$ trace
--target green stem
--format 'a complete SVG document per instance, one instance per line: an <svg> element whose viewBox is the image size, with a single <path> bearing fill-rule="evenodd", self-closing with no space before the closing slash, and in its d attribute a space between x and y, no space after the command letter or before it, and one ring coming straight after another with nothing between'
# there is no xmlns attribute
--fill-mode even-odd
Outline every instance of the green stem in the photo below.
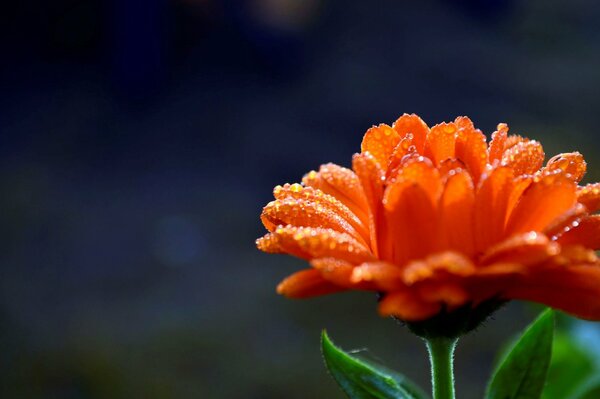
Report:
<svg viewBox="0 0 600 399"><path fill-rule="evenodd" d="M440 338L428 338L426 342L429 354L432 376L432 387L433 399L455 399L453 367L453 355L458 339Z"/></svg>

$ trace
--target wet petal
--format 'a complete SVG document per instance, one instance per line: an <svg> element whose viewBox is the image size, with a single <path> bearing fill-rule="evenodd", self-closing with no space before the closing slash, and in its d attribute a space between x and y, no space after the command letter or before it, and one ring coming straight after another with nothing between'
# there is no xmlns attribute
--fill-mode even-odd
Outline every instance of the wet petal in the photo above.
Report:
<svg viewBox="0 0 600 399"><path fill-rule="evenodd" d="M409 133L413 135L414 144L418 152L422 154L424 150L426 138L429 132L429 128L421 118L414 114L403 114L393 125L393 129L397 131L400 137L405 137Z"/></svg>
<svg viewBox="0 0 600 399"><path fill-rule="evenodd" d="M321 166L318 172L312 171L305 175L302 181L304 185L318 189L336 198L344 204L366 224L368 223L368 206L367 199L357 176L352 170L330 163Z"/></svg>
<svg viewBox="0 0 600 399"><path fill-rule="evenodd" d="M391 243L394 263L401 265L408 260L420 257L436 249L439 245L436 219L437 205L441 184L436 170L424 157L421 161L411 163L405 167L394 183L388 186L384 194L385 220L388 229L386 233L387 241Z"/></svg>
<svg viewBox="0 0 600 399"><path fill-rule="evenodd" d="M474 240L473 231L474 227L473 218L473 213L475 197L473 183L470 176L466 171L459 170L449 176L444 187L443 193L440 199L440 230L442 243L442 247L446 249L453 249L471 256L474 252Z"/></svg>
<svg viewBox="0 0 600 399"><path fill-rule="evenodd" d="M508 209L510 193L514 187L513 180L513 170L507 167L497 167L484 176L475 194L474 215L474 234L476 250L481 251L498 242L504 235L505 222Z"/></svg>
<svg viewBox="0 0 600 399"><path fill-rule="evenodd" d="M459 131L455 146L456 157L463 162L470 173L475 184L477 184L487 164L488 160L486 137L481 131L470 128L464 128Z"/></svg>
<svg viewBox="0 0 600 399"><path fill-rule="evenodd" d="M523 141L518 143L504 152L501 162L501 165L510 167L514 170L515 176L526 174L532 174L540 169L543 163L545 156L542 146L539 142L533 140L529 141Z"/></svg>
<svg viewBox="0 0 600 399"><path fill-rule="evenodd" d="M592 184L589 184L585 186L578 188L577 193L577 201L585 205L589 212L595 212L600 210L600 183L596 183Z"/></svg>
<svg viewBox="0 0 600 399"><path fill-rule="evenodd" d="M550 172L559 169L570 175L575 182L579 182L584 176L587 169L587 165L582 155L578 152L571 153L567 153L559 154L550 159L544 169L544 172Z"/></svg>
<svg viewBox="0 0 600 399"><path fill-rule="evenodd" d="M561 245L579 245L596 250L600 249L600 215L593 215L582 219L576 223L574 227L571 228L560 236L557 240Z"/></svg>
<svg viewBox="0 0 600 399"><path fill-rule="evenodd" d="M400 291L386 294L382 301L379 304L379 313L383 316L394 316L407 321L417 321L426 319L438 313L441 309L441 305L437 303L428 302L422 299L416 294L409 291Z"/></svg>
<svg viewBox="0 0 600 399"><path fill-rule="evenodd" d="M335 285L325 280L317 270L311 269L305 269L289 276L280 283L277 287L277 292L280 294L290 298L306 298L328 294L344 290L344 288Z"/></svg>
<svg viewBox="0 0 600 399"><path fill-rule="evenodd" d="M413 135L409 133L400 140L389 159L389 162L386 174L386 179L396 175L398 171L402 166L405 160L407 155L412 154L418 155L417 150L414 144Z"/></svg>
<svg viewBox="0 0 600 399"><path fill-rule="evenodd" d="M361 145L361 152L368 152L375 158L382 170L386 171L389 161L389 159L400 140L399 134L391 127L381 123L379 126L373 126L372 128L368 129L363 138Z"/></svg>
<svg viewBox="0 0 600 399"><path fill-rule="evenodd" d="M314 227L329 228L336 231L349 234L367 246L368 244L357 231L343 218L336 213L325 207L319 203L299 199L287 198L285 199L272 201L265 206L261 215L261 220L266 228L272 232L280 225L291 225L301 227Z"/></svg>
<svg viewBox="0 0 600 399"><path fill-rule="evenodd" d="M317 203L324 208L329 210L342 218L361 234L364 239L368 241L369 234L368 229L356 215L346 206L333 196L326 194L320 190L310 187L304 187L299 184L286 184L283 186L275 186L273 193L275 198L279 200L292 198Z"/></svg>
<svg viewBox="0 0 600 399"><path fill-rule="evenodd" d="M449 158L455 158L455 146L458 127L453 123L443 123L432 127L427 137L427 139L424 152L425 156L430 157L437 167L443 161Z"/></svg>
<svg viewBox="0 0 600 399"><path fill-rule="evenodd" d="M497 125L497 129L492 135L492 139L489 146L489 163L494 165L495 162L500 162L505 148L505 144L507 140L509 127L505 123L501 123Z"/></svg>
<svg viewBox="0 0 600 399"><path fill-rule="evenodd" d="M379 251L381 236L384 232L383 210L382 203L384 184L384 173L375 159L371 154L367 152L353 155L353 169L358 177L367 199L369 206L369 221L370 239L371 247L376 256L379 256Z"/></svg>
<svg viewBox="0 0 600 399"><path fill-rule="evenodd" d="M546 236L542 234L534 232L527 232L529 233L515 235L487 250L480 261L484 265L504 263L507 264L514 263L522 265L528 265L542 262L559 253L560 249L559 245L552 241Z"/></svg>
<svg viewBox="0 0 600 399"><path fill-rule="evenodd" d="M557 236L561 234L567 230L573 227L584 217L588 215L587 208L583 205L577 202L573 207L566 212L561 215L550 224L543 232L549 237L553 237Z"/></svg>
<svg viewBox="0 0 600 399"><path fill-rule="evenodd" d="M365 246L349 235L345 233L340 233L330 229L289 226L279 226L275 231L257 240L257 248L265 252L274 253L287 253L305 259L332 257L344 260L356 264L375 259L373 255Z"/></svg>
<svg viewBox="0 0 600 399"><path fill-rule="evenodd" d="M534 182L526 189L511 215L507 227L507 232L514 234L521 232L536 231L542 231L548 227L552 222L575 205L576 199L576 184L562 173L558 174L546 176Z"/></svg>

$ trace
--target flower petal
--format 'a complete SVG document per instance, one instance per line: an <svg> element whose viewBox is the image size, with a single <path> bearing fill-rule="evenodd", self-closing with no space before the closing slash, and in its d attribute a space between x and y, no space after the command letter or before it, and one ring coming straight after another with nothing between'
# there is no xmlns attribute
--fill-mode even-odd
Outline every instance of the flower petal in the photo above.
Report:
<svg viewBox="0 0 600 399"><path fill-rule="evenodd" d="M600 265L582 265L576 266L545 268L536 273L518 278L506 286L502 294L503 298L526 300L540 303L564 311L580 318L592 320L600 320Z"/></svg>
<svg viewBox="0 0 600 399"><path fill-rule="evenodd" d="M526 189L511 215L507 225L507 232L510 234L532 231L542 231L548 227L552 222L575 205L576 199L576 184L562 172L557 174L544 176L538 180L534 182Z"/></svg>
<svg viewBox="0 0 600 399"><path fill-rule="evenodd" d="M289 226L279 226L272 232L257 240L257 248L265 252L276 253L287 253L304 259L308 259L330 257L338 258L355 264L359 264L367 261L374 260L374 256L365 246L349 235L345 233L340 233L330 229Z"/></svg>
<svg viewBox="0 0 600 399"><path fill-rule="evenodd" d="M559 169L570 175L573 180L578 183L584 176L587 169L587 165L582 155L578 152L574 152L568 153L559 154L553 157L548 161L546 166L543 171L546 172L550 172Z"/></svg>
<svg viewBox="0 0 600 399"><path fill-rule="evenodd" d="M290 298L306 298L328 294L345 290L344 288L335 285L325 280L317 270L311 269L305 269L289 276L282 281L277 287L277 292L280 294Z"/></svg>
<svg viewBox="0 0 600 399"><path fill-rule="evenodd" d="M374 286L377 290L386 291L391 291L405 288L405 285L402 280L402 270L400 267L390 263L384 262L366 262L354 268L351 278L352 282L357 284L362 283L368 283Z"/></svg>
<svg viewBox="0 0 600 399"><path fill-rule="evenodd" d="M534 232L527 232L529 233L520 234L513 236L487 250L480 260L481 264L486 265L503 263L508 264L512 263L523 265L529 265L542 262L559 253L560 249L559 245L552 241L546 236L542 234Z"/></svg>
<svg viewBox="0 0 600 399"><path fill-rule="evenodd" d="M366 246L368 245L360 234L343 218L336 213L318 203L301 199L287 198L269 202L264 208L260 218L267 229L272 232L280 225L291 225L299 227L314 227L329 228L336 231L349 234Z"/></svg>
<svg viewBox="0 0 600 399"><path fill-rule="evenodd" d="M573 227L558 237L557 242L563 245L581 245L587 248L596 250L600 249L600 215L592 215L581 220Z"/></svg>
<svg viewBox="0 0 600 399"><path fill-rule="evenodd" d="M507 167L496 167L487 174L487 176L483 176L475 195L474 214L474 234L476 251L481 252L501 240L504 235L504 231L506 215L508 211L508 201L513 188L513 170Z"/></svg>
<svg viewBox="0 0 600 399"><path fill-rule="evenodd" d="M386 294L379 304L379 313L383 316L394 316L406 321L418 321L426 319L438 313L441 309L441 304L437 303L428 302L422 299L415 293L408 291L400 291Z"/></svg>
<svg viewBox="0 0 600 399"><path fill-rule="evenodd" d="M324 279L338 286L352 288L358 288L356 284L352 282L351 277L355 266L348 262L340 259L332 258L321 258L317 259L313 259L310 263L313 268L319 271Z"/></svg>
<svg viewBox="0 0 600 399"><path fill-rule="evenodd" d="M331 163L320 166L319 172L312 171L305 175L302 180L304 185L318 189L336 198L344 204L366 224L368 224L368 206L367 199L359 180L355 173L351 170Z"/></svg>
<svg viewBox="0 0 600 399"><path fill-rule="evenodd" d="M443 249L453 249L471 256L474 252L474 239L473 232L474 228L473 219L473 212L475 197L473 183L468 172L461 169L450 174L445 184L443 193L440 199L439 215L440 225L440 231Z"/></svg>
<svg viewBox="0 0 600 399"><path fill-rule="evenodd" d="M286 184L283 186L275 186L273 193L275 198L281 200L290 198L299 199L316 203L326 209L331 211L349 223L355 229L359 232L364 239L368 241L369 234L368 229L356 215L346 206L340 201L334 197L319 190L311 187L305 187L299 184Z"/></svg>
<svg viewBox="0 0 600 399"><path fill-rule="evenodd" d="M361 145L361 152L369 152L377 161L382 170L386 171L389 161L389 159L400 140L399 134L391 127L381 123L379 126L373 126L372 128L368 129L363 138Z"/></svg>
<svg viewBox="0 0 600 399"><path fill-rule="evenodd" d="M489 163L493 165L497 162L501 161L504 151L509 129L506 123L501 123L497 125L497 129L492 135L492 139L489 145L488 153L489 155Z"/></svg>
<svg viewBox="0 0 600 399"><path fill-rule="evenodd" d="M451 309L464 304L469 301L469 294L460 284L448 281L428 281L419 285L417 289L420 297L424 299L425 301L434 303L439 302L443 303Z"/></svg>
<svg viewBox="0 0 600 399"><path fill-rule="evenodd" d="M429 157L434 162L436 166L439 166L441 162L449 158L455 158L455 145L458 128L455 123L443 123L433 126L427 136L427 140L424 152L425 156Z"/></svg>
<svg viewBox="0 0 600 399"><path fill-rule="evenodd" d="M501 162L501 165L511 167L514 171L515 176L526 174L532 174L539 170L543 163L545 156L542 146L539 142L532 140L527 140L516 144L504 152Z"/></svg>
<svg viewBox="0 0 600 399"><path fill-rule="evenodd" d="M407 265L404 271L404 281L407 285L411 285L423 281L436 278L441 275L442 277L453 276L466 277L472 275L476 270L475 266L470 259L457 252L447 251L448 252L439 253L428 257L424 260L413 261Z"/></svg>
<svg viewBox="0 0 600 399"><path fill-rule="evenodd" d="M421 118L414 114L403 114L393 125L393 129L397 131L401 138L406 136L409 133L413 135L413 141L416 148L419 153L423 153L425 146L426 137L429 132L429 128Z"/></svg>
<svg viewBox="0 0 600 399"><path fill-rule="evenodd" d="M384 232L384 226L382 202L384 186L384 173L375 159L370 153L355 154L353 157L353 169L358 177L367 199L369 206L369 221L370 239L371 247L376 256L379 256L379 248L381 244L381 237Z"/></svg>
<svg viewBox="0 0 600 399"><path fill-rule="evenodd" d="M437 249L439 245L437 232L436 213L437 204L441 187L440 179L437 171L425 157L418 161L412 162L405 166L395 181L386 188L383 201L385 209L386 233L386 241L392 245L392 258L395 264L402 265L408 260L421 257ZM387 255L384 259L390 259Z"/></svg>
<svg viewBox="0 0 600 399"><path fill-rule="evenodd" d="M577 193L577 201L585 205L589 212L595 212L600 210L600 183L596 183L590 184L578 188Z"/></svg>
<svg viewBox="0 0 600 399"><path fill-rule="evenodd" d="M477 184L481 175L485 169L488 161L486 138L482 132L473 128L464 128L459 130L455 146L456 157L463 162L470 173L475 184Z"/></svg>

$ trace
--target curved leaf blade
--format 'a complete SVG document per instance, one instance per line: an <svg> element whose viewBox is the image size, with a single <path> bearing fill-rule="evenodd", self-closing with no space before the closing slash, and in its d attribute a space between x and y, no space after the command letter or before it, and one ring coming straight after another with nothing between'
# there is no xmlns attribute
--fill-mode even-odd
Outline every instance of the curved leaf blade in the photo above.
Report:
<svg viewBox="0 0 600 399"><path fill-rule="evenodd" d="M486 399L539 399L542 394L551 358L554 327L554 312L549 308L541 314L524 332L495 370L491 381L488 386L486 394Z"/></svg>
<svg viewBox="0 0 600 399"><path fill-rule="evenodd" d="M397 378L400 378L407 383L408 379L396 372L392 373L384 369L351 356L333 344L325 331L323 331L321 339L321 347L324 360L328 370L343 391L352 399L426 399L424 398L408 392L415 391L414 387L408 391ZM412 382L409 386L413 387Z"/></svg>

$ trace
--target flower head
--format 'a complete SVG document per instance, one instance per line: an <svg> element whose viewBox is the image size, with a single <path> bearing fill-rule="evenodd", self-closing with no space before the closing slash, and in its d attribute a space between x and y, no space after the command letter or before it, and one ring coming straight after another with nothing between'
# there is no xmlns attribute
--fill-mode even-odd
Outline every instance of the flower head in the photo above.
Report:
<svg viewBox="0 0 600 399"><path fill-rule="evenodd" d="M270 232L256 242L260 250L272 253L285 253L309 260L311 267L289 276L278 287L278 292L289 297L303 298L346 290L372 290L382 294L378 312L412 322L420 322L465 306L473 308L491 299L505 300L518 299L539 302L583 318L600 320L600 263L595 250L600 248L600 215L593 214L600 209L600 183L578 186L586 171L586 162L578 152L557 155L544 164L545 154L539 142L508 133L507 124L499 124L490 141L465 117L429 128L418 116L405 114L391 126L383 124L370 128L363 137L360 153L353 155L352 170L330 163L306 174L301 184L285 184L274 189L275 200L265 206L260 219Z"/></svg>

